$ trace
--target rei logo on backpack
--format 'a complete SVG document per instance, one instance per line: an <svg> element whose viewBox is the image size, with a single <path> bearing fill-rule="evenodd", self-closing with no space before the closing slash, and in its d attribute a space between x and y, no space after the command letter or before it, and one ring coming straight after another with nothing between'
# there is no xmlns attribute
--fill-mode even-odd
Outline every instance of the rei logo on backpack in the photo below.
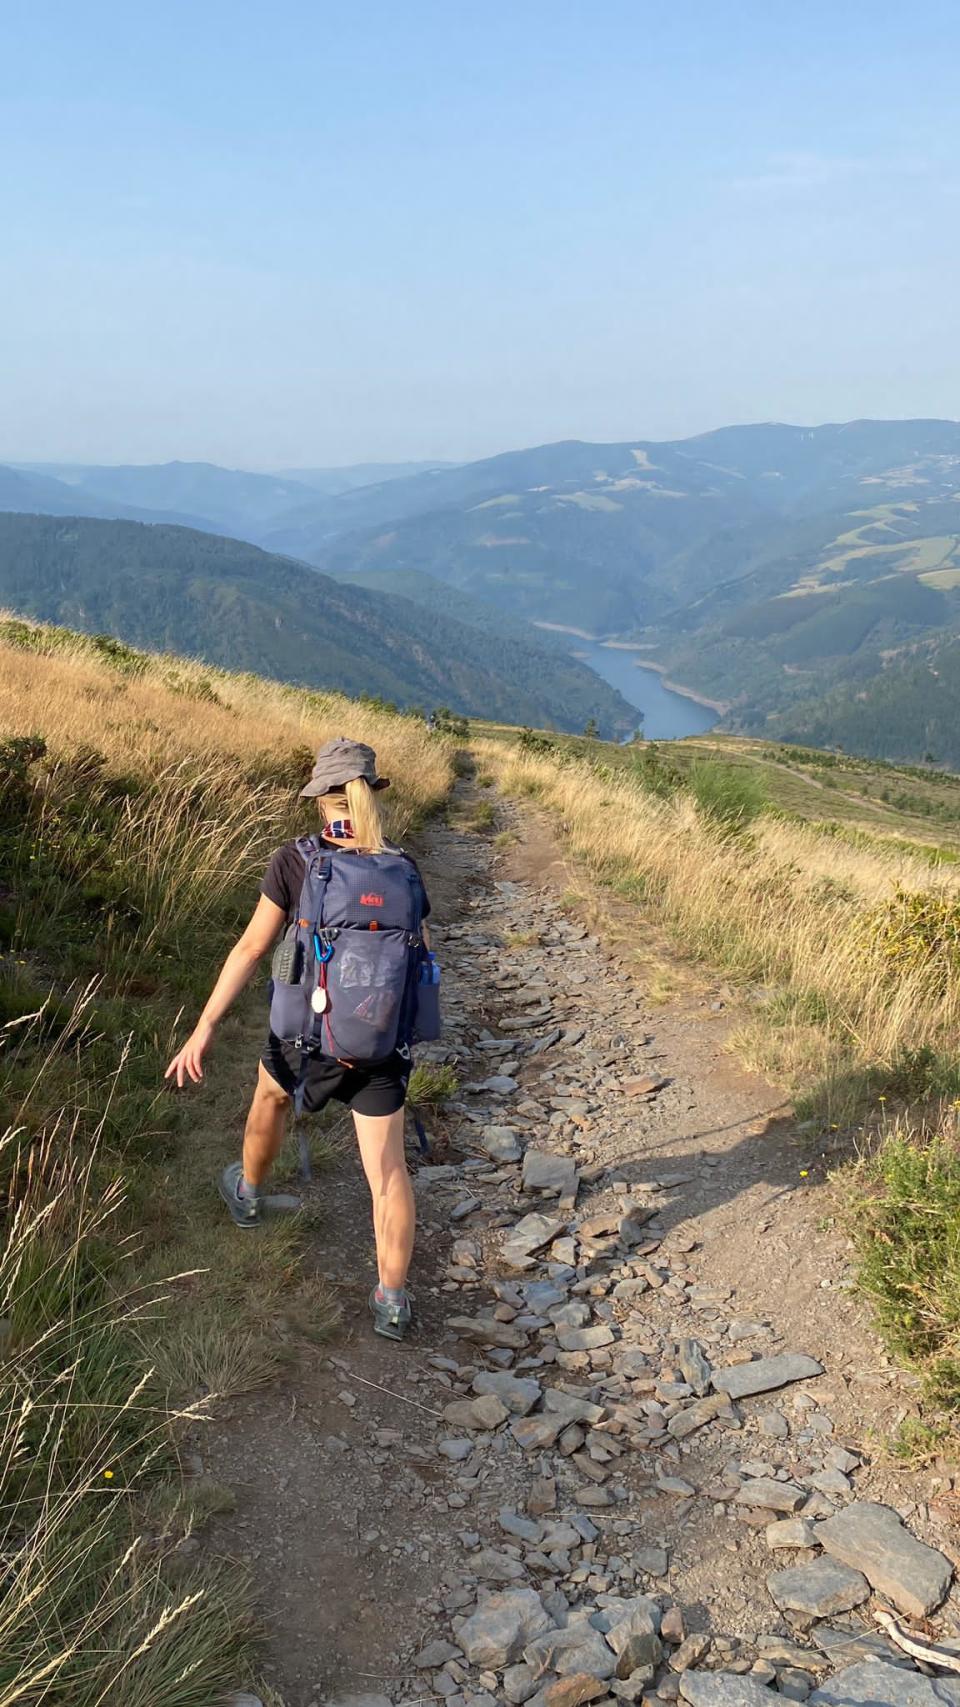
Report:
<svg viewBox="0 0 960 1707"><path fill-rule="evenodd" d="M415 1034L418 980L425 953L421 932L425 894L416 867L399 851L376 854L325 853L318 837L303 837L295 843L306 865L297 914L274 953L270 1023L273 1033L285 1041L347 1061L368 1062L387 1059L398 1046L411 1043Z"/></svg>

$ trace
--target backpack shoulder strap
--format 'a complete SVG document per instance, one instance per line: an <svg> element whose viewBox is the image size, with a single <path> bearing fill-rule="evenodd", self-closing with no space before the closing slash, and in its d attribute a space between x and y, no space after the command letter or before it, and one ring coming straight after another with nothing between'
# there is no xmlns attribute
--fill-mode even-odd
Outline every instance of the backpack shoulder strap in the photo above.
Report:
<svg viewBox="0 0 960 1707"><path fill-rule="evenodd" d="M323 900L332 871L333 855L324 851L320 838L314 835L297 838L295 845L304 861L304 875L302 884L299 911L300 920L308 919L317 922L322 920Z"/></svg>

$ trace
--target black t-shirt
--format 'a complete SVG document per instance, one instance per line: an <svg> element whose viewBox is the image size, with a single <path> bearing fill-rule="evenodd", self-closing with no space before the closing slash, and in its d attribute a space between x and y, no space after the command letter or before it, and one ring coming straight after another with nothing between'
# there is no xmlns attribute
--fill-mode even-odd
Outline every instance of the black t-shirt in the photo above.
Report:
<svg viewBox="0 0 960 1707"><path fill-rule="evenodd" d="M286 927L296 918L305 869L305 862L294 841L288 841L272 857L260 887L261 893L284 910ZM353 850L341 847L330 841L323 840L324 852L343 858L353 857ZM424 887L425 904L423 911L424 920L430 915L430 904ZM409 862L420 875L416 862L407 854L402 854ZM397 852L401 851L389 848L384 851Z"/></svg>

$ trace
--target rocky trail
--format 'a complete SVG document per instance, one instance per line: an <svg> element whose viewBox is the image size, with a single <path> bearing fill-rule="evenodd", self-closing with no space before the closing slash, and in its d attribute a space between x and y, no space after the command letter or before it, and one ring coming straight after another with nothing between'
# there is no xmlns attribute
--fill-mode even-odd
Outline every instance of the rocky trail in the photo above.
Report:
<svg viewBox="0 0 960 1707"><path fill-rule="evenodd" d="M444 975L446 1038L419 1058L456 1062L461 1088L444 1117L448 1159L415 1166L420 1232L412 1283L420 1315L411 1343L397 1348L372 1338L364 1311L373 1257L364 1187L351 1157L316 1185L318 1225L312 1260L340 1291L344 1320L328 1345L302 1343L285 1380L234 1402L199 1442L204 1472L236 1488L237 1512L215 1520L204 1545L250 1565L269 1636L267 1697L294 1707L365 1697L364 1707L440 1702L450 1707L580 1707L580 1703L757 1707L780 1698L830 1707L927 1707L960 1700L960 1677L906 1654L874 1614L885 1609L922 1640L960 1648L960 1597L952 1582L956 1531L949 1477L895 1470L879 1448L911 1401L880 1351L848 1282L849 1253L829 1220L830 1190L815 1137L795 1130L776 1090L737 1068L725 1046L729 1010L717 990L699 990L658 1009L645 1003L643 968L620 930L599 941L564 900L574 874L542 822L503 807L520 838L505 855L479 834L437 827L426 863Z"/></svg>

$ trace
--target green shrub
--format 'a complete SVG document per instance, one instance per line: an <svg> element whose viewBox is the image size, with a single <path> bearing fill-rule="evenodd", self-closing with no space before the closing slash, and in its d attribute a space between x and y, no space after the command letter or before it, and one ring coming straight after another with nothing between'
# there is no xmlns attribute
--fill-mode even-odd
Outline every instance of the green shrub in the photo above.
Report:
<svg viewBox="0 0 960 1707"><path fill-rule="evenodd" d="M909 891L898 884L891 898L864 913L862 928L865 949L872 954L895 980L916 969L927 973L938 991L945 992L960 973L960 897L933 891Z"/></svg>
<svg viewBox="0 0 960 1707"><path fill-rule="evenodd" d="M414 1105L438 1106L457 1093L458 1081L454 1067L446 1064L423 1063L416 1067L411 1075L408 1090L410 1102Z"/></svg>
<svg viewBox="0 0 960 1707"><path fill-rule="evenodd" d="M737 768L712 761L700 761L692 767L689 777L689 787L703 816L726 834L735 834L745 829L766 809L768 798L761 778L755 771Z"/></svg>
<svg viewBox="0 0 960 1707"><path fill-rule="evenodd" d="M685 772L664 755L657 743L650 742L630 750L630 770L634 779L644 791L658 798L669 799L678 793L685 785Z"/></svg>
<svg viewBox="0 0 960 1707"><path fill-rule="evenodd" d="M851 1211L859 1262L859 1282L872 1300L880 1327L892 1351L922 1372L928 1393L942 1403L960 1407L960 1151L955 1130L928 1140L903 1128L887 1135L874 1155L861 1165L858 1189Z"/></svg>
<svg viewBox="0 0 960 1707"><path fill-rule="evenodd" d="M531 729L525 726L521 731L517 739L517 745L523 752L542 756L555 754L557 750L557 744L546 736L536 733Z"/></svg>

